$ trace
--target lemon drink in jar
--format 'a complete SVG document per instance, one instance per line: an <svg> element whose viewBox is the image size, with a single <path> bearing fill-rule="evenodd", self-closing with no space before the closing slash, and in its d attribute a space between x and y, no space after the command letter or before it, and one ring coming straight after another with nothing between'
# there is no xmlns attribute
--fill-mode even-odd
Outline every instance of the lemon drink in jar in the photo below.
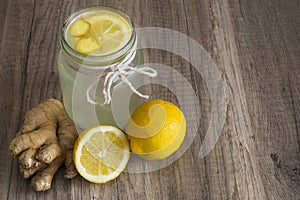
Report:
<svg viewBox="0 0 300 200"><path fill-rule="evenodd" d="M108 66L125 60L129 66L135 67L143 64L143 57L140 51L136 51L136 35L133 24L128 16L121 11L114 8L102 6L97 6L80 10L72 14L65 22L62 29L61 49L58 59L58 64L59 74L65 108L68 114L81 129L85 129L98 124L117 125L113 116L111 104L96 106L87 101L87 91L91 86L95 80L99 79L100 74L104 72ZM128 106L124 101L122 97L132 93L129 87L117 77L113 81L110 91L118 94L118 99L114 99L114 104ZM98 102L103 102L102 85L104 80L100 79L99 84L95 87L91 96ZM133 86L140 85L143 80L141 75L133 73L127 77ZM130 111L134 111L142 102L142 98L133 95L129 104ZM128 120L125 114L124 118L118 119L120 124L118 124L120 128L124 128ZM128 57L129 53L132 56Z"/></svg>

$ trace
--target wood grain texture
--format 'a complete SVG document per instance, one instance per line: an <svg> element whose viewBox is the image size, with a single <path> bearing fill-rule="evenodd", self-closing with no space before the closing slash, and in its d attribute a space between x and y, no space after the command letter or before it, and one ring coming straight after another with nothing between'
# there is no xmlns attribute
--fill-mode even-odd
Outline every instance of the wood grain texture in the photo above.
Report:
<svg viewBox="0 0 300 200"><path fill-rule="evenodd" d="M60 0L46 1L29 0L17 1L1 0L0 5L0 84L1 91L0 102L0 199L160 199L300 199L300 193L300 26L300 2L296 0L230 0L192 0L140 1L136 0L120 1L82 1ZM147 50L147 59L152 62L159 62L173 67L184 75L192 84L199 98L201 111L198 134L191 146L183 156L171 165L155 172L136 174L124 173L115 180L103 185L91 184L80 177L70 180L63 179L64 170L60 170L54 179L52 189L46 192L36 193L29 186L28 181L23 179L19 173L17 161L10 157L8 149L9 142L15 135L22 122L24 112L48 97L61 98L61 94L56 65L59 50L60 28L69 14L80 8L98 4L114 6L127 12L138 27L154 26L168 28L187 34L201 44L208 52L222 73L228 84L228 98L226 123L219 141L209 155L202 159L199 158L199 150L207 129L210 117L210 100L205 83L200 75L185 61L171 53L155 50ZM176 102L176 98L170 91L158 86L153 86L152 90L156 98L162 98Z"/></svg>

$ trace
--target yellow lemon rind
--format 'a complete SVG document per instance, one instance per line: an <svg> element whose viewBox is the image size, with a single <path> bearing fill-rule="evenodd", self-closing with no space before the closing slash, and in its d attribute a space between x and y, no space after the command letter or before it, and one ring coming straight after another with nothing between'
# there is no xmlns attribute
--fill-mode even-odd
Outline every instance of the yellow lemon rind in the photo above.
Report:
<svg viewBox="0 0 300 200"><path fill-rule="evenodd" d="M181 122L180 127L176 135L172 141L166 146L162 148L155 151L142 153L137 153L132 151L132 153L133 153L146 160L159 160L164 159L168 157L178 150L182 143L183 143L186 131L186 122L184 117L182 114L181 118Z"/></svg>
<svg viewBox="0 0 300 200"><path fill-rule="evenodd" d="M91 182L99 184L101 183L105 183L114 179L118 177L125 168L129 160L130 154L128 141L125 135L122 131L115 127L106 125L101 125L103 126L98 126L92 127L86 130L80 135L75 143L74 147L73 156L74 163L77 170L82 177ZM114 172L108 175L92 175L86 172L85 168L82 165L80 161L81 154L81 150L83 146L94 133L99 131L103 132L108 131L113 131L117 136L121 138L124 143L125 148L123 152L124 156L122 161L118 167Z"/></svg>

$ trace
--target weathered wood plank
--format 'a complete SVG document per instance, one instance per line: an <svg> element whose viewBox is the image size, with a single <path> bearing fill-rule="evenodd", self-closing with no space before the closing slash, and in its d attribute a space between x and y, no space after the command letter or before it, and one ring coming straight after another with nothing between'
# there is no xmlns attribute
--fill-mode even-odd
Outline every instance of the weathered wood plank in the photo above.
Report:
<svg viewBox="0 0 300 200"><path fill-rule="evenodd" d="M297 199L300 195L300 157L299 153L300 123L300 36L300 1L248 1L244 0L236 1L198 1L194 0L174 1L76 1L42 1L27 0L23 1L0 1L0 24L3 28L0 32L0 85L1 89L0 104L0 153L1 157L0 174L0 196L4 199ZM205 83L200 75L185 61L170 53L156 50L145 51L147 60L172 66L183 74L193 85L199 98L201 111L198 135L189 149L182 157L170 166L155 172L139 174L123 173L118 179L103 185L98 185L87 182L79 176L70 181L63 178L63 169L54 178L52 189L44 193L35 193L29 186L28 182L20 176L16 160L12 160L8 151L8 144L19 128L25 111L47 98L52 97L61 98L56 62L59 49L60 29L64 20L72 12L80 8L98 4L110 5L126 11L138 27L153 26L169 28L188 34L203 45L217 64L227 81L229 94L226 124L219 141L210 154L203 159L199 159L199 150L207 129L210 117L210 101ZM176 98L170 91L158 86L153 86L152 91L157 98L163 98L176 102Z"/></svg>
<svg viewBox="0 0 300 200"><path fill-rule="evenodd" d="M299 88L300 84L299 33L300 18L298 1L262 1L250 4L248 1L231 2L232 17L234 20L233 26L236 39L239 43L238 47L239 57L243 74L248 109L251 117L251 124L253 128L253 136L257 147L259 166L259 174L261 175L267 198L272 199L295 199L299 198L299 182L300 178L299 169L300 164L299 145L299 96L300 98Z"/></svg>
<svg viewBox="0 0 300 200"><path fill-rule="evenodd" d="M16 162L11 159L8 149L9 142L17 130L20 124L19 120L23 113L22 112L25 106L22 102L23 91L26 80L26 69L28 46L30 35L30 30L33 14L33 2L29 1L25 2L8 1L4 1L2 9L6 16L2 18L1 23L3 25L1 43L0 56L1 54L0 69L0 77L1 93L0 102L1 106L0 117L1 128L0 133L1 137L0 156L1 154L0 177L1 186L0 194L4 199L8 198L9 193L13 192L15 197L26 195L26 191L27 185L25 181L20 178ZM23 10L24 5L28 10ZM23 191L23 195L19 193Z"/></svg>
<svg viewBox="0 0 300 200"><path fill-rule="evenodd" d="M246 100L244 95L243 82L239 66L240 65L237 52L234 35L231 22L230 13L228 6L228 2L224 1L220 2L211 1L207 1L200 4L196 1L186 4L186 10L190 10L194 13L202 8L203 12L198 12L198 20L194 18L187 18L188 21L190 36L194 38L204 38L203 44L219 67L227 81L230 98L227 109L227 119L222 136L212 152L204 159L207 164L208 171L207 175L208 179L210 198L213 199L265 199L263 188L261 186L259 174L257 172L256 159L256 155L253 142L250 137L251 132L251 128L249 124L250 119L245 104ZM193 27L201 27L207 35L201 36L201 30Z"/></svg>

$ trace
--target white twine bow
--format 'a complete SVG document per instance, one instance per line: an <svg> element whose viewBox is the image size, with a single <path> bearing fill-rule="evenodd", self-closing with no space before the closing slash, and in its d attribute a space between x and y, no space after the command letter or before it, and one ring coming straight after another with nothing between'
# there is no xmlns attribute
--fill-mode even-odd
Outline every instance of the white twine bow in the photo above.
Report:
<svg viewBox="0 0 300 200"><path fill-rule="evenodd" d="M129 66L129 65L133 60L135 58L136 52L135 47L134 50L129 53L122 61L113 65L108 66L106 70L90 85L86 92L87 101L92 104L100 106L108 104L111 102L111 87L113 82L116 77L119 77L122 82L129 86L129 87L134 93L143 98L149 99L149 95L145 95L136 90L132 84L127 78L128 75L135 73L146 75L150 77L156 77L157 75L157 71L149 67L143 67L137 68ZM92 89L99 81L99 80L103 78L104 78L104 84L103 82L102 92L104 96L104 102L98 102L92 99L90 95L90 93Z"/></svg>

